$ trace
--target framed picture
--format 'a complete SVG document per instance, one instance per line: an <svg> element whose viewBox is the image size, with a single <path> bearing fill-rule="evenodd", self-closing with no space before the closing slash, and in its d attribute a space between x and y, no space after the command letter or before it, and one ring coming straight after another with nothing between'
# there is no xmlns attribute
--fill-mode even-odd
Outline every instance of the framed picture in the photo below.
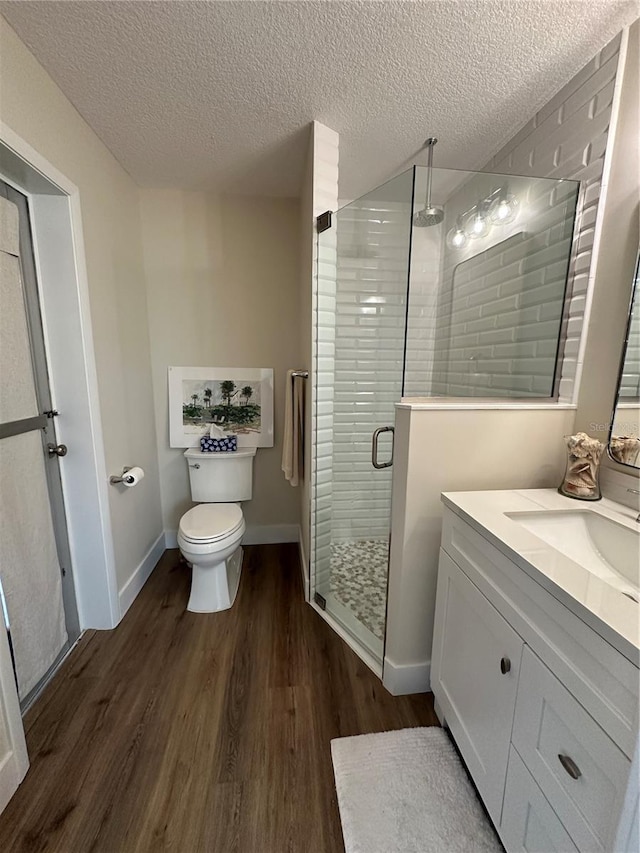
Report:
<svg viewBox="0 0 640 853"><path fill-rule="evenodd" d="M170 447L185 448L199 445L200 437L209 432L213 423L226 433L238 435L238 447L272 447L274 442L273 427L273 370L266 368L234 368L168 367Z"/></svg>

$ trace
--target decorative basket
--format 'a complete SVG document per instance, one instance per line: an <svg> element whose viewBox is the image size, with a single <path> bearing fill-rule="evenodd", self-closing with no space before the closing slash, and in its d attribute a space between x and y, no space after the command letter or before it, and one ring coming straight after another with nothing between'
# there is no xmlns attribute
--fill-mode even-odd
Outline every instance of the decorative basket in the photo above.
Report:
<svg viewBox="0 0 640 853"><path fill-rule="evenodd" d="M202 436L200 440L200 446L201 452L232 452L237 450L237 436L233 435L230 435L223 438L215 438L208 436Z"/></svg>

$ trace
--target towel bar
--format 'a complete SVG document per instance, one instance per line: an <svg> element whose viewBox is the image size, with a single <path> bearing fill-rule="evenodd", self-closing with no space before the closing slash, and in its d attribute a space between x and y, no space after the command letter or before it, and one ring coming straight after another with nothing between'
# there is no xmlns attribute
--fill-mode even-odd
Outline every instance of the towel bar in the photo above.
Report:
<svg viewBox="0 0 640 853"><path fill-rule="evenodd" d="M309 372L305 370L298 370L296 371L292 371L292 375L294 378L298 377L306 379L309 377Z"/></svg>

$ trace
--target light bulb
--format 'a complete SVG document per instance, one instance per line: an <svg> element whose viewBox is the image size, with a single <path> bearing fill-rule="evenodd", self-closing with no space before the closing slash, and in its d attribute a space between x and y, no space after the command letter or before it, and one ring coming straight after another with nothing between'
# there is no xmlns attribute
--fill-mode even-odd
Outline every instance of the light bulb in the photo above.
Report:
<svg viewBox="0 0 640 853"><path fill-rule="evenodd" d="M452 228L450 230L447 235L447 245L451 248L458 249L463 248L467 241L467 237L464 230L461 226L460 221Z"/></svg>
<svg viewBox="0 0 640 853"><path fill-rule="evenodd" d="M467 221L465 229L466 235L472 239L485 237L489 233L490 223L484 211L480 209L478 209L471 214Z"/></svg>
<svg viewBox="0 0 640 853"><path fill-rule="evenodd" d="M507 224L513 221L517 216L519 205L517 198L513 195L509 194L505 194L498 197L492 204L489 213L491 222L498 225Z"/></svg>

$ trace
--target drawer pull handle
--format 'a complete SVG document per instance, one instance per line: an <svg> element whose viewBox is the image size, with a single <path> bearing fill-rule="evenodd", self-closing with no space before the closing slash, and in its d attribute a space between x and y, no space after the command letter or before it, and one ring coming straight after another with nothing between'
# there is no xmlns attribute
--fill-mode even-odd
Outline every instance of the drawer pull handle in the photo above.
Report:
<svg viewBox="0 0 640 853"><path fill-rule="evenodd" d="M509 657L503 657L500 662L500 669L502 674L504 675L510 672L511 668L511 663Z"/></svg>
<svg viewBox="0 0 640 853"><path fill-rule="evenodd" d="M558 754L558 758L563 767L568 774L575 780L579 779L582 774L579 768L575 763L569 756L562 754Z"/></svg>

